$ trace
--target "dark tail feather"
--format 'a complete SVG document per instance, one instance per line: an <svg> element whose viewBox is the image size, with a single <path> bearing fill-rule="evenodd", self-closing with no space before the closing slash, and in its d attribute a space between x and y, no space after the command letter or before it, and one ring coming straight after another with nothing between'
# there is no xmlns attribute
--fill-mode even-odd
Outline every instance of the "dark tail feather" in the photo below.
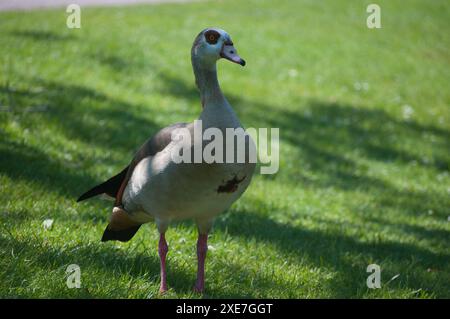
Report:
<svg viewBox="0 0 450 319"><path fill-rule="evenodd" d="M128 166L118 174L112 177L106 181L101 184L94 187L83 194L76 200L79 202L87 199L104 193L114 198L116 197L122 183L125 178L126 174L128 170L129 166Z"/></svg>
<svg viewBox="0 0 450 319"><path fill-rule="evenodd" d="M141 225L139 225L127 229L116 231L108 229L109 226L107 226L103 234L101 241L103 242L113 240L117 240L122 242L126 242L130 240L135 234L139 229Z"/></svg>

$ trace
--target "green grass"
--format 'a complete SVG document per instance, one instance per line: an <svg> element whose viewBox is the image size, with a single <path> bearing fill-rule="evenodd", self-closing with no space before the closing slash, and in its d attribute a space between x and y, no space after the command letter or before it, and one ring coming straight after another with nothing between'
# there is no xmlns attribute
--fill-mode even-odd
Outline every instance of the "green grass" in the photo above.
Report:
<svg viewBox="0 0 450 319"><path fill-rule="evenodd" d="M206 26L220 26L230 33L241 55L248 63L245 68L221 61L218 68L222 87L246 127L280 127L280 172L272 176L256 176L244 196L219 218L211 237L207 262L206 297L345 298L450 298L450 222L450 95L449 91L450 7L446 1L376 1L382 7L382 30L369 30L366 26L366 7L371 1L228 1L115 8L83 8L81 30L67 30L64 10L0 13L0 241L0 297L158 298L159 268L156 227L152 224L144 226L130 243L100 243L100 238L111 210L111 203L97 200L76 204L77 195L123 168L143 141L161 127L179 121L194 121L201 109L190 65L190 48L195 35ZM168 267L169 297L199 297L191 292L196 270L196 227L189 221L171 226L167 234L169 244ZM366 266L374 262L382 267L382 289L371 290L366 287ZM67 289L65 269L70 263L81 266L82 289ZM55 219L52 230L44 230L41 223L47 218Z"/></svg>

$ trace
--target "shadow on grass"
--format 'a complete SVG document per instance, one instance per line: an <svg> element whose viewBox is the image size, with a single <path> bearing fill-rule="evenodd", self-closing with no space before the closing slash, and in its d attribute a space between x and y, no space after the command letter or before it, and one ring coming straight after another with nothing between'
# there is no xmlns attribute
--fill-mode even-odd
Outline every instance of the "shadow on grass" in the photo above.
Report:
<svg viewBox="0 0 450 319"><path fill-rule="evenodd" d="M249 100L235 95L225 94L234 108L241 116L249 126L272 127L280 128L282 139L304 151L309 158L310 165L320 160L316 165L318 170L330 164L330 160L340 160L344 166L353 164L342 157L347 153L356 149L361 152L361 156L366 158L384 162L400 161L404 163L409 163L413 162L424 167L446 172L450 171L450 155L447 150L450 149L450 132L441 128L420 124L414 121L401 121L388 114L384 111L349 105L312 100L308 100L305 107L301 110L295 111L278 106ZM164 88L162 92L179 98L199 102L199 95L197 89L192 85L188 85L184 81L160 72L159 76L164 82ZM411 153L407 150L399 148L397 144L400 139L409 142L413 141L424 145L429 142L423 140L427 134L432 145L434 153L431 159ZM327 149L333 147L331 152Z"/></svg>
<svg viewBox="0 0 450 319"><path fill-rule="evenodd" d="M414 123L398 121L381 110L372 110L341 104L310 101L307 105L306 114L275 108L262 104L245 108L249 113L247 117L271 127L280 127L280 142L289 143L296 150L291 159L299 163L299 167L288 174L279 174L269 178L281 178L282 181L314 188L325 188L332 187L344 190L356 190L365 192L371 196L381 209L395 209L401 212L418 215L432 210L435 218L444 218L448 215L450 202L448 196L426 190L418 191L398 188L374 174L370 174L370 162L376 162L385 165L394 165L400 163L404 165L417 166L435 174L448 173L450 165L450 135L447 131ZM303 168L314 172L318 179L312 180L303 174ZM423 139L425 135L432 136L434 143ZM243 102L237 101L237 105Z"/></svg>
<svg viewBox="0 0 450 319"><path fill-rule="evenodd" d="M22 295L16 294L12 297L20 297L29 298L34 296L27 293L27 284L36 280L32 277L40 273L36 270L49 271L60 277L55 278L55 287L47 292L52 294L44 297L51 298L122 298L130 296L130 289L132 289L132 280L140 279L150 282L159 287L159 275L160 267L158 257L147 254L137 253L128 249L118 249L109 244L76 246L67 246L57 249L48 244L38 241L26 241L7 236L0 236L0 243L5 251L12 251L15 256L22 256L22 258L32 258L34 271L32 271L18 259L14 259L3 269L0 277L9 274L8 278L3 278L8 287L22 291ZM167 267L167 276L169 288L174 290L177 294L191 294L196 272L187 273L171 261L169 253ZM65 270L67 266L74 263L80 266L83 272L88 274L82 282L82 289L69 290L65 285ZM242 293L235 284L234 288L226 287L208 288L203 298L216 297L255 298L256 296L249 292ZM265 278L249 273L244 269L236 265L227 265L232 269L240 274L241 280L247 281L252 278L256 279L259 289L262 285L268 288L273 287L273 283ZM139 291L139 298L160 297L156 288L152 287L147 291ZM111 290L107 287L115 286L108 280L112 278L120 278L121 283ZM131 282L129 287L124 286L124 282ZM129 276L131 279L123 279L123 276ZM195 298L203 296L193 294ZM155 242L155 251L157 250Z"/></svg>
<svg viewBox="0 0 450 319"><path fill-rule="evenodd" d="M148 119L136 116L133 112L141 106L112 98L89 88L80 86L63 84L47 81L38 80L34 83L42 88L38 92L23 90L13 90L11 93L18 109L25 106L36 105L44 105L48 108L47 112L43 112L38 120L42 121L41 125L52 125L59 129L70 139L77 140L104 148L117 149L129 152L138 148L158 127ZM7 88L0 86L0 93L6 93ZM23 120L25 124L30 123L25 116ZM31 122L37 118L31 118Z"/></svg>
<svg viewBox="0 0 450 319"><path fill-rule="evenodd" d="M6 175L13 180L18 180L25 179L36 184L36 187L42 187L53 192L57 192L64 195L76 196L76 191L75 186L86 184L93 184L94 180L87 174L76 169L70 168L58 161L53 160L46 154L35 148L30 147L24 144L20 144L8 141L0 141L0 151L1 155L0 162L0 173Z"/></svg>
<svg viewBox="0 0 450 319"><path fill-rule="evenodd" d="M56 249L44 243L26 241L0 236L0 243L5 250L12 251L17 255L24 256L32 256L34 267L50 271L60 270L61 278L55 278L55 284L62 295L55 295L51 297L66 297L70 292L65 285L65 270L67 266L74 263L79 265L84 273L103 272L104 274L96 277L90 276L89 279L96 278L100 280L117 276L129 276L135 279L139 278L153 282L159 286L159 259L150 255L116 249L111 244L94 245L90 244L82 246L66 247L62 249ZM99 296L98 293L90 294L97 287L108 286L112 283L94 282L85 279L82 283L84 289L77 290L73 297L90 298L94 297L108 298L127 297L129 293L128 289L120 284L115 292ZM168 278L170 282L170 286L178 292L189 293L193 282L193 274L187 274L169 263L168 268ZM32 280L33 272L29 273L29 269L23 269L20 276L8 279L10 287L23 287L24 283ZM2 273L12 274L18 271L13 261L8 265L11 269L2 269ZM148 294L157 295L157 291L142 292L141 298L146 298Z"/></svg>
<svg viewBox="0 0 450 319"><path fill-rule="evenodd" d="M387 218L379 217L369 217L367 216L363 219L366 221L374 224L381 225L386 229L390 229L403 232L407 234L412 234L419 241L424 240L432 243L436 247L440 246L445 247L447 242L450 235L449 232L443 229L433 229L425 226L408 224L407 223L395 222Z"/></svg>
<svg viewBox="0 0 450 319"><path fill-rule="evenodd" d="M366 283L367 274L366 267L371 263L382 262L384 283L391 276L400 273L404 276L398 284L402 287L407 287L415 290L424 289L434 293L435 285L440 286L438 292L443 297L446 293L446 284L440 280L431 282L426 269L438 269L445 272L446 265L450 262L450 254L438 254L415 245L388 241L370 242L364 242L352 237L344 235L336 229L336 225L329 222L328 231L310 230L304 227L278 222L267 216L247 211L233 211L223 220L219 220L216 224L216 230L247 240L255 239L256 241L275 245L285 258L292 258L305 261L313 267L325 267L337 273L336 277L328 281L329 290L338 298L354 296L357 290L367 290ZM433 234L434 238L443 236L440 240L445 241L447 234ZM415 267L410 271L409 267Z"/></svg>
<svg viewBox="0 0 450 319"><path fill-rule="evenodd" d="M139 106L111 98L88 88L72 85L63 85L52 82L36 81L41 88L39 91L15 90L5 87L0 87L0 93L12 94L15 106L12 112L34 105L46 105L46 111L37 113L21 113L21 125L26 128L38 125L43 128L51 127L62 134L68 141L81 142L101 148L106 155L101 162L112 164L107 156L109 150L117 150L124 153L122 166L126 166L136 150L151 134L157 131L158 127L150 120L136 116L133 112ZM14 142L3 136L0 140L0 147L2 154L0 161L0 172L14 179L26 179L44 185L53 191L57 191L76 197L82 191L100 181L95 181L79 168L95 165L98 160L84 157L81 150L70 163L56 159L45 153L46 147L43 140L42 149L23 143ZM62 155L68 151L63 145L60 151Z"/></svg>
<svg viewBox="0 0 450 319"><path fill-rule="evenodd" d="M37 41L66 41L75 39L76 37L70 34L62 35L51 31L45 30L18 30L20 31L15 31L8 33L16 37L29 39Z"/></svg>

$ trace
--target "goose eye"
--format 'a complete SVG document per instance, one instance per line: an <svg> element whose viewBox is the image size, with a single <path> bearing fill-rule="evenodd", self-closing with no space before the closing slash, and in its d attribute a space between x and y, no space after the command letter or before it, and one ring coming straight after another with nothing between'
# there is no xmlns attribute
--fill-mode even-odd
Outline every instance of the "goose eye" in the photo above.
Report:
<svg viewBox="0 0 450 319"><path fill-rule="evenodd" d="M205 38L207 43L211 44L215 44L217 43L219 38L220 38L220 34L217 31L213 30L207 30L209 31L205 32Z"/></svg>

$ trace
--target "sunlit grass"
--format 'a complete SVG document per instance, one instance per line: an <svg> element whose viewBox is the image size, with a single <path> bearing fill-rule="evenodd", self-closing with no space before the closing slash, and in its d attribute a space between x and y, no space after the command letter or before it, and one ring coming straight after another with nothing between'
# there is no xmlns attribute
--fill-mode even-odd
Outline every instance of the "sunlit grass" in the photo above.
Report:
<svg viewBox="0 0 450 319"><path fill-rule="evenodd" d="M156 253L158 234L154 225L144 226L130 243L100 243L112 204L98 200L75 204L78 194L124 168L139 145L159 128L175 122L195 120L201 109L190 65L190 48L195 35L206 26L220 26L230 33L241 56L248 61L245 68L221 61L218 70L223 89L246 127L280 127L280 171L275 176L256 176L245 195L219 218L210 239L211 248L207 260L206 297L343 298L421 298L450 297L450 261L449 244L450 187L449 36L450 6L444 1L377 1L382 9L382 30L368 30L365 24L367 1L232 1L115 8L83 8L81 30L66 29L64 10L0 14L0 297L159 298L159 261ZM173 225L166 235L170 246L168 265L169 297L198 297L191 292L196 270L196 230L191 221ZM382 267L382 289L371 290L366 287L366 266L374 262ZM79 264L82 272L82 289L67 289L65 269L70 264ZM54 219L53 229L45 231L42 224L46 218Z"/></svg>

